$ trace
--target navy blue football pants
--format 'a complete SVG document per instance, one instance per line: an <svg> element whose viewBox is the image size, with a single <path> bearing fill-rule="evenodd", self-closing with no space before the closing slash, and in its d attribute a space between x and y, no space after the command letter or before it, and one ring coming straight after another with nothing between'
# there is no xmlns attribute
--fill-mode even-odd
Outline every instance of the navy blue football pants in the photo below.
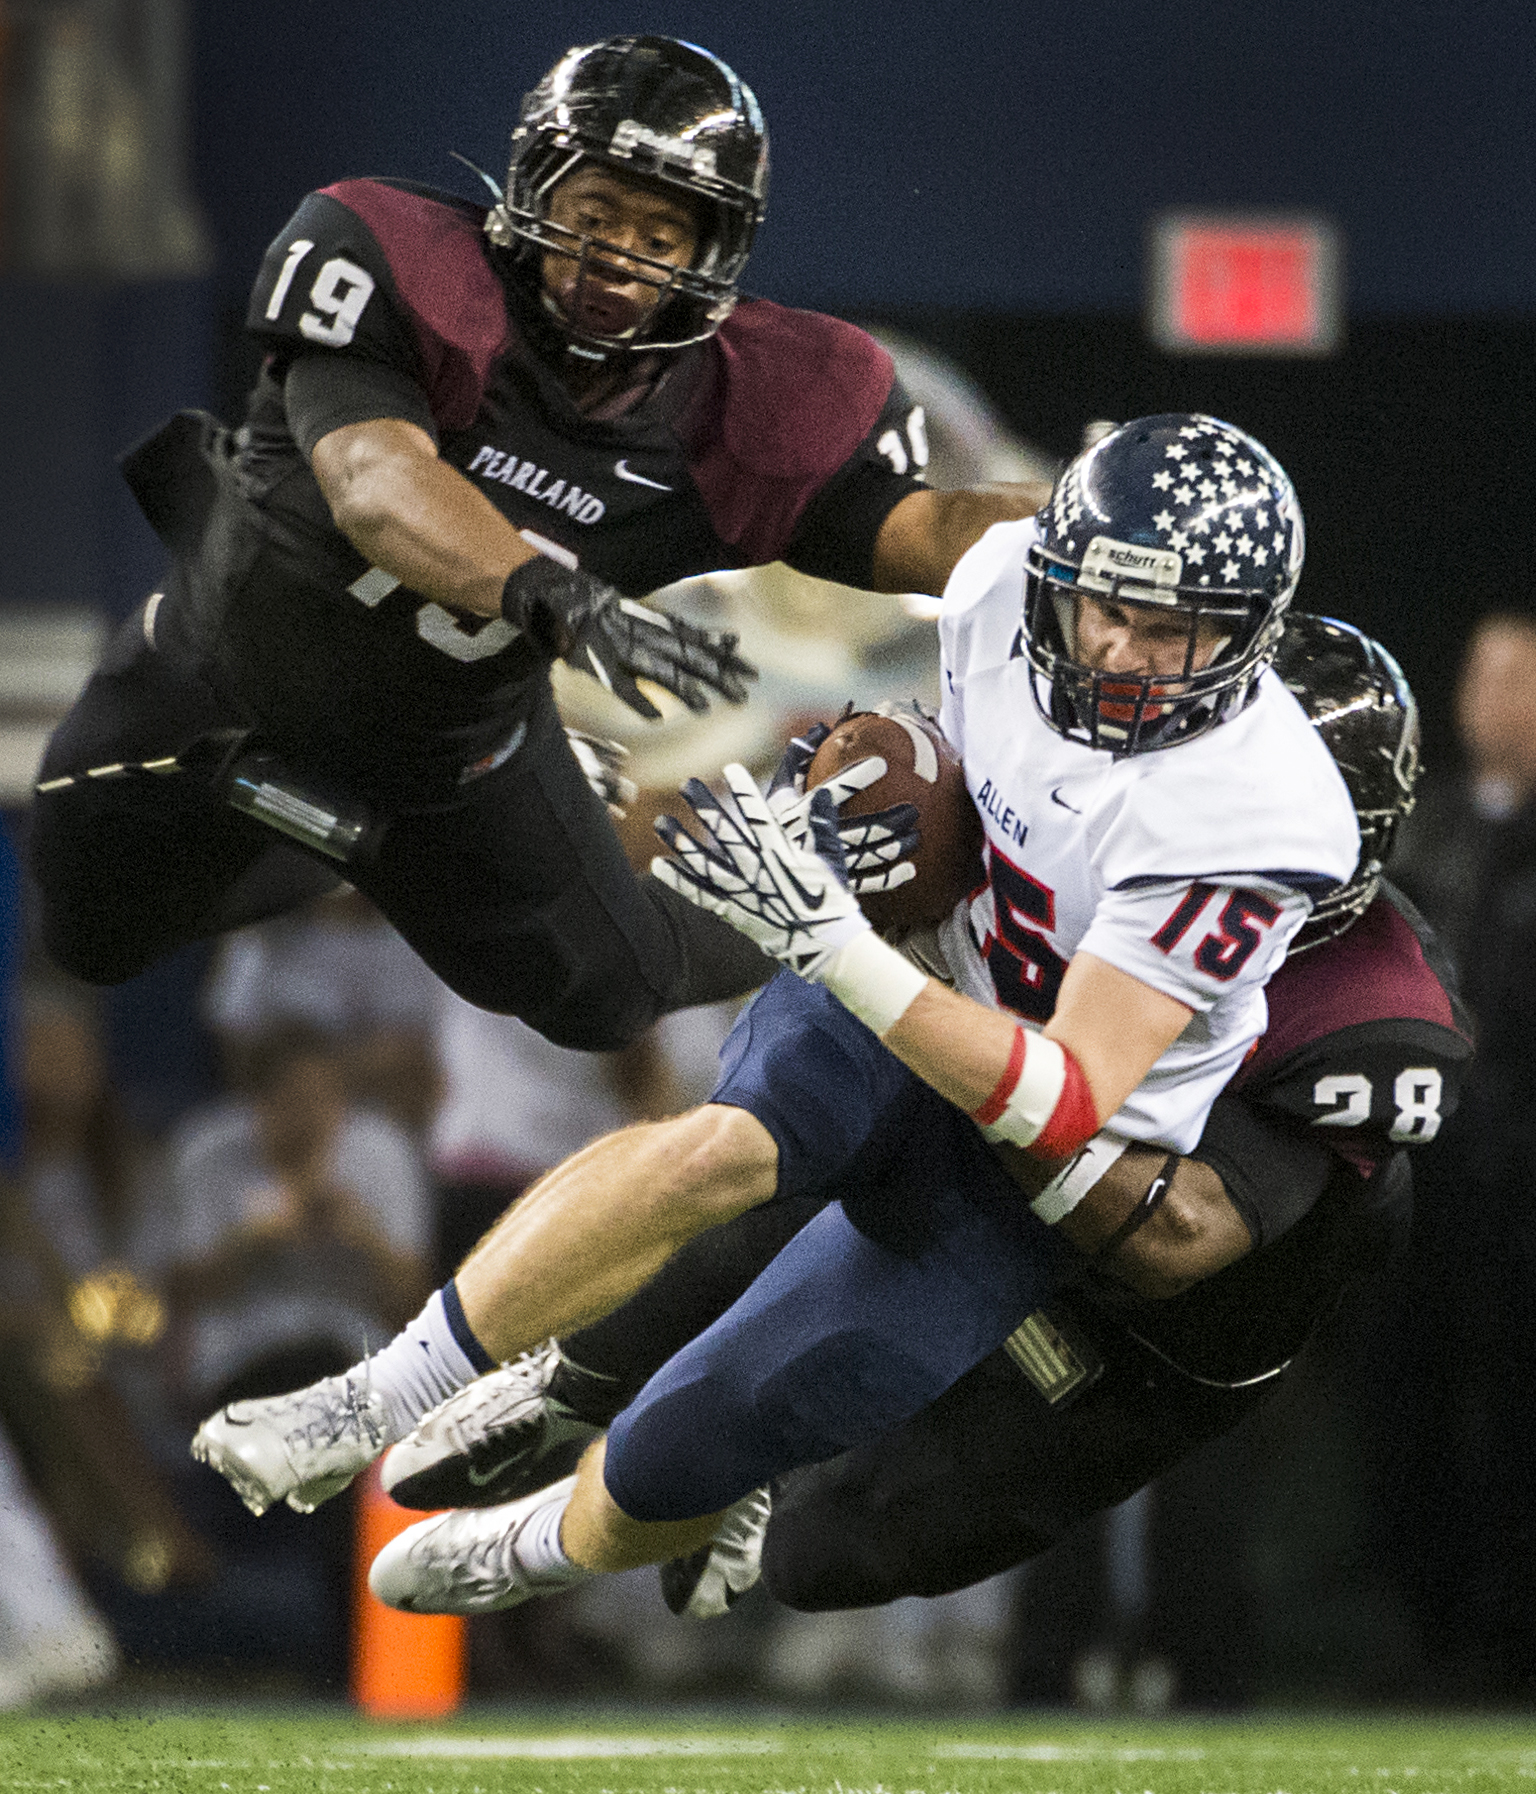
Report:
<svg viewBox="0 0 1536 1794"><path fill-rule="evenodd" d="M837 1197L802 1229L726 1312L658 1371L610 1427L605 1474L607 1489L624 1512L639 1520L673 1520L714 1512L778 1474L870 1441L919 1411L997 1347L1055 1288L1069 1249L1034 1216L987 1148L973 1122L910 1073L825 992L784 972L751 1003L723 1051L723 1076L711 1100L747 1109L766 1126L780 1148L778 1199L788 1201L820 1188Z"/></svg>

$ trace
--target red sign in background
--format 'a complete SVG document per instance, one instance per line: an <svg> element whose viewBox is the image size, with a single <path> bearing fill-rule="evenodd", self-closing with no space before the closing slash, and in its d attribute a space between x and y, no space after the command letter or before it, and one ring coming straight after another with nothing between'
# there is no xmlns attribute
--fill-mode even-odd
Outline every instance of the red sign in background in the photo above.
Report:
<svg viewBox="0 0 1536 1794"><path fill-rule="evenodd" d="M1325 227L1308 221L1270 225L1170 219L1160 223L1153 309L1153 331L1168 348L1318 351L1332 347L1338 331L1333 243Z"/></svg>

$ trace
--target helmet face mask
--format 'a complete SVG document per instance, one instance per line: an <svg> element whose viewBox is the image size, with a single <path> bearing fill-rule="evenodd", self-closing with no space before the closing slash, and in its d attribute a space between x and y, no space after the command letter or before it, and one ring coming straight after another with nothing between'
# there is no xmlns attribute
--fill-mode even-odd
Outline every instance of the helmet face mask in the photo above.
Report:
<svg viewBox="0 0 1536 1794"><path fill-rule="evenodd" d="M540 288L547 316L574 352L599 360L627 351L676 349L711 335L735 308L736 287L765 207L768 169L767 134L755 97L727 66L697 47L664 37L617 38L570 50L526 98L515 132L504 197L486 223L492 239L516 250ZM586 165L684 202L698 227L694 255L685 267L564 227L550 217L555 190ZM654 292L654 302L634 308L634 321L609 328L594 327L593 306L582 302L590 271L619 265L626 279ZM543 257L550 254L576 259L575 305L561 305L544 288Z"/></svg>
<svg viewBox="0 0 1536 1794"><path fill-rule="evenodd" d="M1235 715L1252 697L1258 676L1273 657L1301 565L1304 540L1300 508L1288 478L1260 443L1218 420L1183 413L1133 421L1106 435L1072 462L1059 478L1026 561L1023 637L1037 706L1054 729L1089 746L1125 754L1153 751L1191 738ZM1170 646L1182 632L1183 655L1157 654L1162 666L1110 671L1083 638L1084 601L1148 629L1156 618L1183 625L1158 631Z"/></svg>
<svg viewBox="0 0 1536 1794"><path fill-rule="evenodd" d="M1297 613L1290 618L1275 662L1277 672L1300 702L1336 760L1355 807L1361 838L1360 858L1351 878L1317 904L1290 950L1293 954L1343 933L1374 901L1399 823L1413 810L1420 765L1420 729L1417 702L1397 662L1380 643L1338 620Z"/></svg>

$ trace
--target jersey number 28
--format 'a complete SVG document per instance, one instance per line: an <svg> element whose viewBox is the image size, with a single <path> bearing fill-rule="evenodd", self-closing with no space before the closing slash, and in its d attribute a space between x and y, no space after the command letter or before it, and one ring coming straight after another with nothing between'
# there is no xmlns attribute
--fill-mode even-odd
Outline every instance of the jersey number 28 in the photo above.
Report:
<svg viewBox="0 0 1536 1794"><path fill-rule="evenodd" d="M1443 1083L1441 1072L1435 1067L1410 1067L1400 1071L1393 1083L1393 1096L1397 1111L1389 1131L1389 1139L1401 1143L1430 1141L1438 1133L1442 1118L1440 1111ZM1313 1093L1314 1104L1328 1111L1315 1119L1314 1126L1352 1129L1370 1120L1373 1104L1373 1082L1362 1073L1327 1075L1316 1082Z"/></svg>

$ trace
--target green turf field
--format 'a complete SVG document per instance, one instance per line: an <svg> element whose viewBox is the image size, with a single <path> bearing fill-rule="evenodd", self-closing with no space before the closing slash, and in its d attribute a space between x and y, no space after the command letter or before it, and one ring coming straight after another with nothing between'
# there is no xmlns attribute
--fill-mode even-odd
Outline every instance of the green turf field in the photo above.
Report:
<svg viewBox="0 0 1536 1794"><path fill-rule="evenodd" d="M1536 1718L1530 1723L1425 1717L1390 1721L1087 1722L1033 1715L971 1723L961 1721L808 1723L800 1719L585 1713L504 1716L493 1712L432 1726L366 1725L347 1714L224 1713L69 1714L0 1719L0 1791L58 1789L84 1794L153 1789L169 1794L526 1794L1336 1794L1430 1794L1529 1789L1536 1774Z"/></svg>

